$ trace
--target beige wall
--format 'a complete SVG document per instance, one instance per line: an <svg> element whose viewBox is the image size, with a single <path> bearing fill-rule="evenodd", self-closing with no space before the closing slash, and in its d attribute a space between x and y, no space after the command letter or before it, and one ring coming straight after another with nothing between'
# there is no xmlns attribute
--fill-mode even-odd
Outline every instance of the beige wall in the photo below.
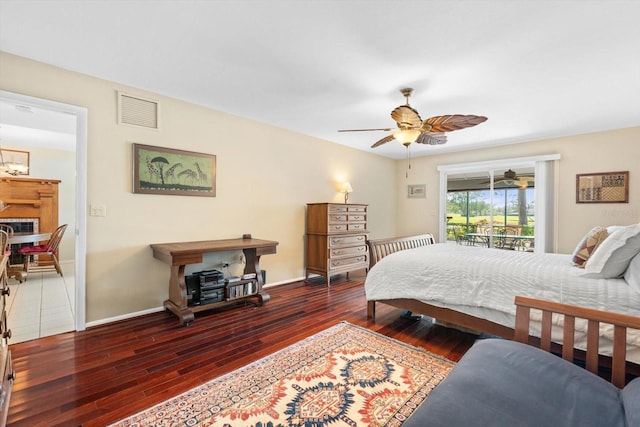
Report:
<svg viewBox="0 0 640 427"><path fill-rule="evenodd" d="M107 217L89 217L87 224L87 322L97 321L161 306L168 295L168 266L153 258L149 243L234 238L250 232L254 237L279 241L278 254L262 257L261 265L267 272L267 283L277 283L298 279L304 275L304 215L306 202L343 201L337 187L342 179L349 180L354 190L349 201L370 204L370 228L372 237L395 235L396 211L392 203L396 190L394 161L324 141L122 85L50 66L5 53L0 53L0 89L85 107L88 111L88 203L106 205ZM133 142L213 154L217 155L217 198L132 194L131 189L132 177L131 146ZM159 101L161 108L161 130L155 131L117 124L116 94L118 90ZM210 257L205 268L223 261Z"/></svg>
<svg viewBox="0 0 640 427"><path fill-rule="evenodd" d="M412 159L409 177L405 177L406 161L397 162L396 177L398 184L396 199L398 208L398 223L397 232L401 235L430 232L437 236L439 215L438 208L439 176L437 166L442 165L513 158L557 153L561 155L558 165L559 177L558 200L558 252L570 253L583 235L595 225L625 225L640 222L640 127L566 137L436 156ZM609 171L630 171L629 204L578 204L575 201L576 174ZM407 184L426 184L427 188L427 199L407 199Z"/></svg>

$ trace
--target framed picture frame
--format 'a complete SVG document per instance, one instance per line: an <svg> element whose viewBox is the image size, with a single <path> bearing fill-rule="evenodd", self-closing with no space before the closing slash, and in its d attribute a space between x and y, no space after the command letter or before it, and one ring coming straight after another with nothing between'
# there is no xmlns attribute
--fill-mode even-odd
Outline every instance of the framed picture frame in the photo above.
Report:
<svg viewBox="0 0 640 427"><path fill-rule="evenodd" d="M14 176L23 175L29 175L30 157L30 153L26 151L22 151L6 149L0 149L2 165L6 174Z"/></svg>
<svg viewBox="0 0 640 427"><path fill-rule="evenodd" d="M629 171L622 171L620 172L611 172L578 174L576 176L576 203L628 203L629 195Z"/></svg>
<svg viewBox="0 0 640 427"><path fill-rule="evenodd" d="M408 198L426 198L426 184L418 184L416 185L408 185L408 192L407 194Z"/></svg>
<svg viewBox="0 0 640 427"><path fill-rule="evenodd" d="M133 193L194 196L216 197L216 156L208 154L169 148L159 147L133 143Z"/></svg>

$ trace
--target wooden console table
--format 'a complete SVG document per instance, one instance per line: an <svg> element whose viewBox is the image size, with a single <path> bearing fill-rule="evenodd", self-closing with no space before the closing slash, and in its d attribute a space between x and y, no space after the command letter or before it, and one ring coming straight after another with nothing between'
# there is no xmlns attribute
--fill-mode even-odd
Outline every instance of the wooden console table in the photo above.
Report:
<svg viewBox="0 0 640 427"><path fill-rule="evenodd" d="M154 258L158 259L170 265L171 269L169 284L169 299L164 302L164 307L172 312L186 325L194 320L194 313L197 312L235 303L256 297L259 305L269 301L270 297L263 289L263 280L259 264L259 260L262 255L275 254L278 242L274 241L255 239L227 239L204 241L167 243L163 244L151 244ZM231 251L242 250L246 260L244 274L255 273L257 282L257 292L243 297L199 306L189 306L187 301L187 289L185 281L185 266L189 264L195 264L203 262L203 253Z"/></svg>

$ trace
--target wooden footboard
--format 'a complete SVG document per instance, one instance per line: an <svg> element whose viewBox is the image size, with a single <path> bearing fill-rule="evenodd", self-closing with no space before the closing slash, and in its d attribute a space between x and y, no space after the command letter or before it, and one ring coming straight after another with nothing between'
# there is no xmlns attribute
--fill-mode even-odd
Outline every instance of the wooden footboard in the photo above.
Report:
<svg viewBox="0 0 640 427"><path fill-rule="evenodd" d="M599 364L599 336L601 323L612 325L614 329L613 344L613 353L611 359L611 383L620 388L624 387L625 383L627 363L626 358L627 328L640 330L640 318L622 314L608 312L555 302L540 300L516 295L515 301L516 309L516 319L514 339L524 343L539 342L542 350L551 351L552 314L557 313L564 316L564 324L562 350L562 357L572 362L576 358L574 346L575 324L575 318L588 320L587 344L586 357L586 369L597 375ZM542 310L541 336L539 339L529 336L530 313L531 309Z"/></svg>

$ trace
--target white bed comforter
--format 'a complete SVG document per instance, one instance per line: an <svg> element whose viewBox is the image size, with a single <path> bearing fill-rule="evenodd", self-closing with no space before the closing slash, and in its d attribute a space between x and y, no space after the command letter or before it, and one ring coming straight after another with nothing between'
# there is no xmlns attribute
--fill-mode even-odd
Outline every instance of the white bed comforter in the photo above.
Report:
<svg viewBox="0 0 640 427"><path fill-rule="evenodd" d="M393 253L383 258L369 271L365 283L366 300L376 300L408 298L478 316L514 328L515 311L514 298L518 295L582 306L640 317L640 293L631 288L624 279L599 279L590 277L582 270L571 265L571 256L562 254L539 254L464 246L448 243L441 243ZM628 360L640 359L640 332L628 331L628 344L637 347L638 353ZM611 328L603 327L600 334L609 340L612 336ZM576 329L585 332L586 326L576 322ZM563 319L557 319L554 323L561 324ZM534 311L531 319L536 320Z"/></svg>

